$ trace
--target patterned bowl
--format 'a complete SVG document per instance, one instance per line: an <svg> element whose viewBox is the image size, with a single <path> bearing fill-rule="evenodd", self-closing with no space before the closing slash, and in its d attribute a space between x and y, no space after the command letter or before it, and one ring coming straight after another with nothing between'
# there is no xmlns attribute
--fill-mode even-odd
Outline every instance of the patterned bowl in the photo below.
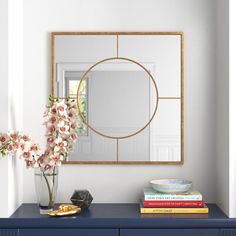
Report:
<svg viewBox="0 0 236 236"><path fill-rule="evenodd" d="M159 179L155 180L151 180L150 183L153 189L160 192L166 193L170 193L185 192L189 190L192 186L192 181L180 179Z"/></svg>

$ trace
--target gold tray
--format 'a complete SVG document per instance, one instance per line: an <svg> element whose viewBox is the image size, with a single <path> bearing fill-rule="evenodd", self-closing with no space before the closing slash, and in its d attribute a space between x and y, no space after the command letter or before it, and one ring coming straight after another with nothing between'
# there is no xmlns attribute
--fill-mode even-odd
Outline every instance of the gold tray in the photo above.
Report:
<svg viewBox="0 0 236 236"><path fill-rule="evenodd" d="M68 204L63 204L59 206L58 210L55 210L48 212L48 215L53 216L67 216L74 215L81 212L81 208L74 205Z"/></svg>

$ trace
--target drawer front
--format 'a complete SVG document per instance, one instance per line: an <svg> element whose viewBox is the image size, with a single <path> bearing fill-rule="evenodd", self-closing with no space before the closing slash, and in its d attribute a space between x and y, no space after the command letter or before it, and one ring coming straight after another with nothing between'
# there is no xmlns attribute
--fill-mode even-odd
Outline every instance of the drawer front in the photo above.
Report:
<svg viewBox="0 0 236 236"><path fill-rule="evenodd" d="M221 229L220 232L220 236L236 236L236 229Z"/></svg>
<svg viewBox="0 0 236 236"><path fill-rule="evenodd" d="M124 229L120 231L120 236L219 236L219 230L217 229Z"/></svg>
<svg viewBox="0 0 236 236"><path fill-rule="evenodd" d="M0 236L18 236L18 229L0 229Z"/></svg>
<svg viewBox="0 0 236 236"><path fill-rule="evenodd" d="M118 236L118 230L116 229L20 229L19 232L19 236L63 236Z"/></svg>

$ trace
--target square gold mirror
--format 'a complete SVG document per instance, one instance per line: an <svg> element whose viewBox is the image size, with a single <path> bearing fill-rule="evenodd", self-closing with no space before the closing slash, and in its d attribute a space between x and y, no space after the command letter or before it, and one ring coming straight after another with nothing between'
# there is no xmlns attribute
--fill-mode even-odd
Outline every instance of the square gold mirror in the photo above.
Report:
<svg viewBox="0 0 236 236"><path fill-rule="evenodd" d="M79 123L79 137L74 151L69 157L67 164L183 164L184 151L183 136L184 132L183 111L183 81L183 32L138 32L134 33L120 32L53 32L51 36L52 44L52 64L51 95L62 99L71 98L76 99L80 116Z"/></svg>

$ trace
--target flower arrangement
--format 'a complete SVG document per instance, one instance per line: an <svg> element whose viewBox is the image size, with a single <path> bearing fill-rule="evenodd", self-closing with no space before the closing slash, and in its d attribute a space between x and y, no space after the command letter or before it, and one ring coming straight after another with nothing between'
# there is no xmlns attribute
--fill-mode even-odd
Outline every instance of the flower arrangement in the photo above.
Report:
<svg viewBox="0 0 236 236"><path fill-rule="evenodd" d="M4 134L0 134L0 153L3 156L10 155L14 155L25 161L27 168L37 168L36 173L39 169L40 176L39 187L36 183L36 191L38 195L38 199L40 208L40 213L44 214L45 209L52 209L54 204L57 185L57 171L56 167L61 165L62 161L66 160L69 154L73 149L73 144L76 140L79 132L77 107L74 100L64 100L60 101L57 99L50 98L50 102L44 114L44 124L46 128L46 136L47 140L46 149L42 154L39 145L33 141L29 135L15 131ZM46 186L47 192L42 191L43 187L41 186Z"/></svg>
<svg viewBox="0 0 236 236"><path fill-rule="evenodd" d="M29 135L23 133L17 132L9 132L5 134L0 134L0 153L3 156L16 154L15 155L26 162L26 166L34 168L38 167L42 167L45 171L53 169L53 167L60 166L62 161L66 160L67 156L73 149L73 142L75 142L77 138L77 127L78 115L77 108L76 104L74 100L67 100L59 101L58 99L54 99L50 98L50 103L47 107L44 115L45 121L47 142L46 149L44 153L40 153L40 149L39 145L35 143Z"/></svg>

